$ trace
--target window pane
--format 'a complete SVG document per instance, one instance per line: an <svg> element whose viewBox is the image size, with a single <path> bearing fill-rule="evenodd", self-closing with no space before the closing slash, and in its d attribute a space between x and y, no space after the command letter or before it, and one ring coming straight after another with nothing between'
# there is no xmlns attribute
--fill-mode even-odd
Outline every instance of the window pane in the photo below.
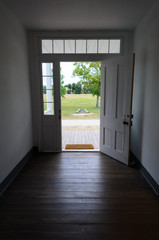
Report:
<svg viewBox="0 0 159 240"><path fill-rule="evenodd" d="M87 40L87 53L97 53L97 40Z"/></svg>
<svg viewBox="0 0 159 240"><path fill-rule="evenodd" d="M86 54L86 40L76 40L76 53L82 53Z"/></svg>
<svg viewBox="0 0 159 240"><path fill-rule="evenodd" d="M96 53L103 54L115 53L118 54L120 53L120 49L121 41L120 39L110 39L112 40L104 39L99 39L101 40L95 39L88 39L90 40L82 39L83 40L79 39L75 40L76 39L63 39L55 40L57 39L51 40L47 39L49 40L42 40L42 53L57 54L98 54Z"/></svg>
<svg viewBox="0 0 159 240"><path fill-rule="evenodd" d="M42 53L44 54L48 53L52 53L52 40L42 40Z"/></svg>
<svg viewBox="0 0 159 240"><path fill-rule="evenodd" d="M44 115L54 115L54 103L49 103L45 102L43 103Z"/></svg>
<svg viewBox="0 0 159 240"><path fill-rule="evenodd" d="M43 89L43 102L52 102L50 103L54 102L54 96L53 89L51 90Z"/></svg>
<svg viewBox="0 0 159 240"><path fill-rule="evenodd" d="M64 53L64 41L62 40L53 40L53 46L54 50L53 48L53 53L58 53L56 54L60 53L58 54Z"/></svg>
<svg viewBox="0 0 159 240"><path fill-rule="evenodd" d="M75 40L65 40L65 53L71 53L69 54L73 53L71 54L75 53Z"/></svg>
<svg viewBox="0 0 159 240"><path fill-rule="evenodd" d="M54 115L54 90L53 73L53 63L42 63L42 83L43 99L43 103L44 115Z"/></svg>
<svg viewBox="0 0 159 240"><path fill-rule="evenodd" d="M42 63L42 76L53 76L53 63Z"/></svg>
<svg viewBox="0 0 159 240"><path fill-rule="evenodd" d="M110 40L110 48L109 53L120 53L120 40Z"/></svg>
<svg viewBox="0 0 159 240"><path fill-rule="evenodd" d="M43 89L48 89L52 90L53 88L53 78L51 77L43 77Z"/></svg>
<svg viewBox="0 0 159 240"><path fill-rule="evenodd" d="M108 41L110 40L99 40L98 51L98 53L108 53Z"/></svg>

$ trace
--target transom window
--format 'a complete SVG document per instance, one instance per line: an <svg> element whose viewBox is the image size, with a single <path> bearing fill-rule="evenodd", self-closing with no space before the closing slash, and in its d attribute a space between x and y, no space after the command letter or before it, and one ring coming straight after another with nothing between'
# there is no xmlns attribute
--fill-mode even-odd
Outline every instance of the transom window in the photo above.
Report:
<svg viewBox="0 0 159 240"><path fill-rule="evenodd" d="M42 54L119 54L121 50L121 40L119 39L75 39L77 40L67 39L53 39L55 40L47 39L43 39L41 43L42 49Z"/></svg>

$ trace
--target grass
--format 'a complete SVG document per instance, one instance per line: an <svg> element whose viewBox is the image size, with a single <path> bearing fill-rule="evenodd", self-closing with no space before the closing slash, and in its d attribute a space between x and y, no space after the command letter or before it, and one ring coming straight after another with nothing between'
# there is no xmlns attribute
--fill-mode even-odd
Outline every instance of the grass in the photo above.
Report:
<svg viewBox="0 0 159 240"><path fill-rule="evenodd" d="M62 112L62 119L100 119L100 107L98 108L94 107L96 106L96 97L95 97L90 94L68 94L63 98L61 98ZM87 109L87 111L91 114L89 115L82 115L78 114L77 116L76 111L79 109Z"/></svg>

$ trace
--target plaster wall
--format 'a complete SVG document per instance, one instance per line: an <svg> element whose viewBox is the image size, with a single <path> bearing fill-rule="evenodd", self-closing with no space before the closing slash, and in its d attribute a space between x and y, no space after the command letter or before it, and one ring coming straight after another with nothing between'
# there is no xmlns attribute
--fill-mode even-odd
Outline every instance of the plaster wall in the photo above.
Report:
<svg viewBox="0 0 159 240"><path fill-rule="evenodd" d="M134 117L132 131L132 140L131 147L132 151L138 159L147 170L157 183L159 184L159 28L158 30L159 22L159 2L157 1L155 5L150 10L136 29L134 36L134 51L136 55L135 80L134 85L133 108Z"/></svg>
<svg viewBox="0 0 159 240"><path fill-rule="evenodd" d="M28 152L32 148L33 144L32 137L32 126L31 103L28 60L27 37L26 32L17 19L9 10L0 3L0 182L2 182L5 178L13 169L18 163Z"/></svg>

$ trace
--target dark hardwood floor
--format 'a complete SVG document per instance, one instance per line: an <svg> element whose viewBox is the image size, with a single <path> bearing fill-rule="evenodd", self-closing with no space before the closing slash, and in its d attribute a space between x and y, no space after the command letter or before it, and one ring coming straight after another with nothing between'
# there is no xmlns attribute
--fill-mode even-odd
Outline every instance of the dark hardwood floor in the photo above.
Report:
<svg viewBox="0 0 159 240"><path fill-rule="evenodd" d="M150 188L138 170L126 166L100 153L77 152L67 153L36 153L9 187L0 200L0 239L4 240L9 239L24 240L22 239L32 240L36 239L57 240L130 240L152 240L159 239L159 201Z"/></svg>

